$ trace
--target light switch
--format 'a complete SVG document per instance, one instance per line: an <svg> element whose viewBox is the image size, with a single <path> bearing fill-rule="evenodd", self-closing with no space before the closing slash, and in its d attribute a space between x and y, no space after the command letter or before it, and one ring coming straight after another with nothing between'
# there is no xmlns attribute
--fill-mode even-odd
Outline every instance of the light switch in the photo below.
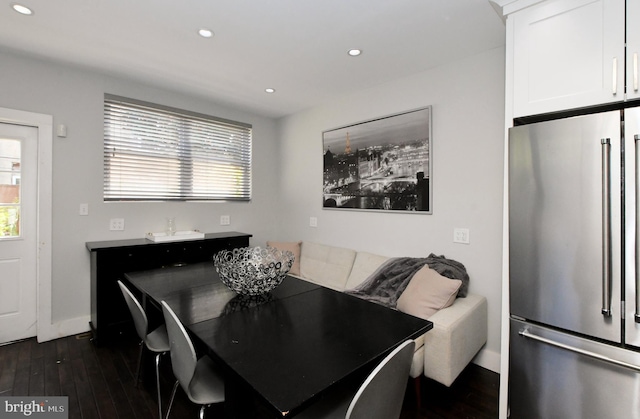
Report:
<svg viewBox="0 0 640 419"><path fill-rule="evenodd" d="M67 126L63 124L59 124L56 131L57 137L64 138L68 137L67 136Z"/></svg>
<svg viewBox="0 0 640 419"><path fill-rule="evenodd" d="M469 234L469 229L465 228L454 228L453 242L455 243L468 244L470 243Z"/></svg>
<svg viewBox="0 0 640 419"><path fill-rule="evenodd" d="M124 231L125 227L125 220L122 218L114 218L110 220L110 230L113 231Z"/></svg>

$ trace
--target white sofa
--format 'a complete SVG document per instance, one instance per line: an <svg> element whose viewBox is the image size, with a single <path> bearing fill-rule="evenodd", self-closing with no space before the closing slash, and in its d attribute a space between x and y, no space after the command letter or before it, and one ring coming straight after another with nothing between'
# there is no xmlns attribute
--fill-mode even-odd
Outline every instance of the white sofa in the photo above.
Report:
<svg viewBox="0 0 640 419"><path fill-rule="evenodd" d="M422 374L449 387L487 341L487 301L485 297L469 293L463 298L456 298L452 305L437 312L428 319L433 322L433 329L416 340L416 346L410 376L417 379ZM300 245L299 266L299 278L340 291L354 288L368 278L389 257L343 248L304 241Z"/></svg>

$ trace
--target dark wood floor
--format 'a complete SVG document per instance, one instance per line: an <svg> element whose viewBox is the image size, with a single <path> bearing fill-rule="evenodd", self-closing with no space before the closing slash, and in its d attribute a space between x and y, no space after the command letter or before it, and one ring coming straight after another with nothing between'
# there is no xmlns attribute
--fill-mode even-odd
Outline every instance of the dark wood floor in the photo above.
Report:
<svg viewBox="0 0 640 419"><path fill-rule="evenodd" d="M34 338L0 347L0 396L69 396L69 418L157 418L157 407L155 391L155 379L151 356L146 357L143 382L136 387L134 381L138 350L137 342L132 338L108 347L96 347L92 343L87 333L38 344ZM421 410L417 408L416 399L411 384L407 389L401 418L497 418L499 375L471 363L450 389L422 376ZM179 389L171 414L172 418L197 417L198 407L191 404ZM162 397L165 411L173 380L169 364L164 360L161 374ZM208 417L223 418L224 414L223 406L212 406L207 412Z"/></svg>

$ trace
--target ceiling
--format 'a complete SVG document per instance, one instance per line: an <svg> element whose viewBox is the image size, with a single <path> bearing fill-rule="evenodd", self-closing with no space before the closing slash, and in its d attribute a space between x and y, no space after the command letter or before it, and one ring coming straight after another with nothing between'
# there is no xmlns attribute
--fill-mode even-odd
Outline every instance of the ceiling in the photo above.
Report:
<svg viewBox="0 0 640 419"><path fill-rule="evenodd" d="M220 103L276 119L333 100L341 96L413 74L504 45L506 27L488 0L56 0L4 0L0 6L0 49L25 53L99 70L105 73L208 98ZM12 10L12 3L20 3L32 9L34 14L28 17ZM207 39L197 35L200 28L209 28L216 35ZM350 57L346 52L351 48L359 48L364 52L358 57ZM266 94L265 88L274 88L276 93Z"/></svg>

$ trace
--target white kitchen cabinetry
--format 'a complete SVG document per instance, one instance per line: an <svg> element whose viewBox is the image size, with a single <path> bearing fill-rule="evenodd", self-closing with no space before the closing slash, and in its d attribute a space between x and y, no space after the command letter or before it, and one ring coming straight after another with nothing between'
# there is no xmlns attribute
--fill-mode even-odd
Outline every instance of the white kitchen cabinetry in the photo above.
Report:
<svg viewBox="0 0 640 419"><path fill-rule="evenodd" d="M549 0L518 10L508 16L508 29L511 33L511 42L507 41L508 55L507 60L512 66L513 117L532 115L621 101L625 100L625 0ZM629 3L640 3L634 0ZM633 7L640 9L637 4Z"/></svg>
<svg viewBox="0 0 640 419"><path fill-rule="evenodd" d="M636 0L628 0L626 5L627 15L627 44L626 48L627 60L627 99L633 99L640 98L640 82L639 78L640 58L640 1Z"/></svg>

